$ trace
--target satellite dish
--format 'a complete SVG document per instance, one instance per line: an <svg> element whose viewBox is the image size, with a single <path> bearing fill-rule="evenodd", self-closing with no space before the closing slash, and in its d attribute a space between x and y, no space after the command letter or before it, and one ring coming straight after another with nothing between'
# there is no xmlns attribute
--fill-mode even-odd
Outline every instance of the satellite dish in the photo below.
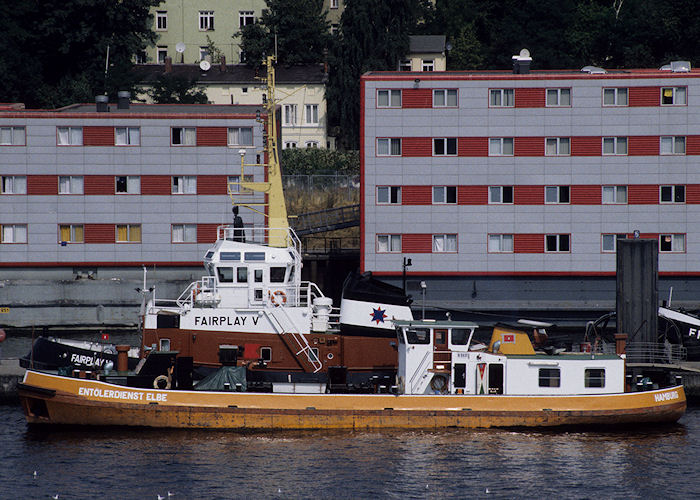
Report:
<svg viewBox="0 0 700 500"><path fill-rule="evenodd" d="M204 60L202 60L199 65L200 69L203 71L207 71L210 69L211 65L208 61Z"/></svg>
<svg viewBox="0 0 700 500"><path fill-rule="evenodd" d="M530 53L528 49L524 48L520 51L519 56L522 58L526 58L530 57Z"/></svg>
<svg viewBox="0 0 700 500"><path fill-rule="evenodd" d="M176 52L179 53L184 53L186 47L185 43L181 42L178 42L176 45Z"/></svg>

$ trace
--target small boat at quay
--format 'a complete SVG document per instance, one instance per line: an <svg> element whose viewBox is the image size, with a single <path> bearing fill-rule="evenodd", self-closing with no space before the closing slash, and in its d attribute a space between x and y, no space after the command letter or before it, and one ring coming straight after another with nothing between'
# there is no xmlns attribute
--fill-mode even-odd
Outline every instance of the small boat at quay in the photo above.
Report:
<svg viewBox="0 0 700 500"><path fill-rule="evenodd" d="M603 427L676 422L686 410L686 397L682 385L631 392L632 384L625 380L625 355L559 352L551 354L536 352L527 332L502 327L494 328L488 345L474 341L475 324L455 321L394 321L399 358L398 373L393 387L378 386L373 394L336 393L337 384L331 372L324 384L298 384L281 382L273 385L272 392L257 392L247 384L248 369L225 365L216 374L193 386L173 376L175 355L168 352L151 352L137 372L127 372L124 352L118 372L89 379L28 370L19 388L20 401L28 423L32 425L50 424L176 428L206 428L248 430L314 429L536 427L585 426ZM141 374L151 365L160 367L160 378L168 388L152 389L138 386L139 375L149 379L154 373ZM624 336L619 336L618 347L624 351Z"/></svg>

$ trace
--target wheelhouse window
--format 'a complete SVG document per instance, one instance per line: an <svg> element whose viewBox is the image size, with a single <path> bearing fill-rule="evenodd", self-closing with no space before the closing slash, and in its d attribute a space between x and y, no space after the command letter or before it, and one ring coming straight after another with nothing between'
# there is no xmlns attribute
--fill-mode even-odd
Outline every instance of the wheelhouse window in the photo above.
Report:
<svg viewBox="0 0 700 500"><path fill-rule="evenodd" d="M433 186L433 195L432 204L457 204L457 186Z"/></svg>
<svg viewBox="0 0 700 500"><path fill-rule="evenodd" d="M570 186L545 186L545 204L568 204L570 201Z"/></svg>
<svg viewBox="0 0 700 500"><path fill-rule="evenodd" d="M457 138L433 138L433 156L457 156Z"/></svg>
<svg viewBox="0 0 700 500"><path fill-rule="evenodd" d="M57 127L57 131L58 143L59 146L75 146L83 144L83 127Z"/></svg>
<svg viewBox="0 0 700 500"><path fill-rule="evenodd" d="M514 107L514 89L490 89L490 98L489 103L490 107Z"/></svg>
<svg viewBox="0 0 700 500"><path fill-rule="evenodd" d="M409 328L405 330L407 344L430 344L431 339L430 336L430 330L426 328Z"/></svg>
<svg viewBox="0 0 700 500"><path fill-rule="evenodd" d="M665 87L661 89L661 105L687 105L687 87Z"/></svg>
<svg viewBox="0 0 700 500"><path fill-rule="evenodd" d="M513 156L514 152L513 145L513 138L489 138L489 156Z"/></svg>
<svg viewBox="0 0 700 500"><path fill-rule="evenodd" d="M219 283L233 283L233 269L235 268L229 267L217 267L217 275Z"/></svg>
<svg viewBox="0 0 700 500"><path fill-rule="evenodd" d="M222 251L221 253L220 251L219 257L221 261L240 261L241 259L241 253L239 252L226 252Z"/></svg>
<svg viewBox="0 0 700 500"><path fill-rule="evenodd" d="M196 127L172 127L172 145L177 146L192 146L196 145Z"/></svg>
<svg viewBox="0 0 700 500"><path fill-rule="evenodd" d="M468 340L471 333L471 329L457 328L451 328L451 336L450 341L452 345L467 345Z"/></svg>
<svg viewBox="0 0 700 500"><path fill-rule="evenodd" d="M513 234L488 234L488 253L513 253Z"/></svg>
<svg viewBox="0 0 700 500"><path fill-rule="evenodd" d="M566 253L570 251L570 234L546 234L545 237L545 251L549 253Z"/></svg>
<svg viewBox="0 0 700 500"><path fill-rule="evenodd" d="M84 180L83 176L59 176L58 181L58 193L63 195L64 194L83 194L84 190Z"/></svg>
<svg viewBox="0 0 700 500"><path fill-rule="evenodd" d="M284 283L285 279L285 275L286 269L285 267L270 267L270 283Z"/></svg>
<svg viewBox="0 0 700 500"><path fill-rule="evenodd" d="M457 89L434 89L433 92L433 107L457 107Z"/></svg>
<svg viewBox="0 0 700 500"><path fill-rule="evenodd" d="M602 253L615 253L617 249L617 241L623 239L627 239L627 235L623 233L621 234L602 234Z"/></svg>
<svg viewBox="0 0 700 500"><path fill-rule="evenodd" d="M402 104L401 91L400 89L381 89L377 91L377 107L381 108L385 108L389 107L394 108L400 108Z"/></svg>
<svg viewBox="0 0 700 500"><path fill-rule="evenodd" d="M59 242L74 243L84 243L84 226L81 224L60 224L59 227Z"/></svg>
<svg viewBox="0 0 700 500"><path fill-rule="evenodd" d="M603 106L628 106L628 88L603 88Z"/></svg>
<svg viewBox="0 0 700 500"><path fill-rule="evenodd" d="M659 251L666 253L684 253L686 249L685 248L686 238L685 234L660 234L659 237Z"/></svg>
<svg viewBox="0 0 700 500"><path fill-rule="evenodd" d="M241 266L243 267L237 267L237 277L236 281L239 283L247 283L248 281L248 269L249 268Z"/></svg>
<svg viewBox="0 0 700 500"><path fill-rule="evenodd" d="M437 234L433 236L433 243L432 248L434 253L457 253L457 234Z"/></svg>
<svg viewBox="0 0 700 500"><path fill-rule="evenodd" d="M539 368L538 380L539 382L539 387L560 387L560 368Z"/></svg>
<svg viewBox="0 0 700 500"><path fill-rule="evenodd" d="M253 146L253 134L252 127L228 127L227 145L246 146Z"/></svg>
<svg viewBox="0 0 700 500"><path fill-rule="evenodd" d="M489 186L489 196L488 200L489 204L513 204L513 186Z"/></svg>
<svg viewBox="0 0 700 500"><path fill-rule="evenodd" d="M588 388L605 388L605 369L599 368L592 369L585 369L584 374L584 386Z"/></svg>
<svg viewBox="0 0 700 500"><path fill-rule="evenodd" d="M115 193L120 194L140 194L140 176L115 176Z"/></svg>
<svg viewBox="0 0 700 500"><path fill-rule="evenodd" d="M27 244L27 224L2 224L0 227L0 243L7 244Z"/></svg>
<svg viewBox="0 0 700 500"><path fill-rule="evenodd" d="M214 31L214 11L199 11L199 31Z"/></svg>
<svg viewBox="0 0 700 500"><path fill-rule="evenodd" d="M26 176L5 175L1 177L2 183L0 187L0 194L27 194L27 180Z"/></svg>
<svg viewBox="0 0 700 500"><path fill-rule="evenodd" d="M401 156L401 138L377 138L377 156Z"/></svg>
<svg viewBox="0 0 700 500"><path fill-rule="evenodd" d="M660 203L685 203L685 185L661 185L660 188Z"/></svg>
<svg viewBox="0 0 700 500"><path fill-rule="evenodd" d="M197 190L196 186L197 176L172 176L172 194L196 194Z"/></svg>
<svg viewBox="0 0 700 500"><path fill-rule="evenodd" d="M397 253L401 252L401 234L377 234L377 253Z"/></svg>
<svg viewBox="0 0 700 500"><path fill-rule="evenodd" d="M628 142L627 137L603 137L603 155L628 155Z"/></svg>
<svg viewBox="0 0 700 500"><path fill-rule="evenodd" d="M26 136L25 127L16 126L5 126L0 128L0 146L9 145L18 146L22 146L26 144Z"/></svg>
<svg viewBox="0 0 700 500"><path fill-rule="evenodd" d="M401 204L401 186L377 186L377 204Z"/></svg>
<svg viewBox="0 0 700 500"><path fill-rule="evenodd" d="M571 88L552 88L546 90L546 107L567 107L571 106Z"/></svg>
<svg viewBox="0 0 700 500"><path fill-rule="evenodd" d="M116 242L141 242L141 224L118 224L116 227Z"/></svg>
<svg viewBox="0 0 700 500"><path fill-rule="evenodd" d="M565 156L570 154L570 139L563 137L557 137L555 138L546 138L546 143L545 154L548 156Z"/></svg>
<svg viewBox="0 0 700 500"><path fill-rule="evenodd" d="M627 192L627 186L617 185L619 186L602 186L602 204L626 204L628 199Z"/></svg>
<svg viewBox="0 0 700 500"><path fill-rule="evenodd" d="M197 224L172 224L172 243L193 243L197 241Z"/></svg>
<svg viewBox="0 0 700 500"><path fill-rule="evenodd" d="M115 127L115 145L120 146L136 146L140 145L140 127Z"/></svg>
<svg viewBox="0 0 700 500"><path fill-rule="evenodd" d="M684 155L686 152L686 140L685 136L663 136L660 140L660 155Z"/></svg>

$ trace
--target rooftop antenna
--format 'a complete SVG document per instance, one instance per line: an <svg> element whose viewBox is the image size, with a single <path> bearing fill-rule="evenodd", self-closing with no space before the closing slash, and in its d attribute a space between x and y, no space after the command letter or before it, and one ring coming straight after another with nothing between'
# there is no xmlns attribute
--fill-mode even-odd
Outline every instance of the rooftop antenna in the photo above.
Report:
<svg viewBox="0 0 700 500"><path fill-rule="evenodd" d="M110 46L109 44L107 45L106 58L104 76L104 88L105 96L107 93L107 77L108 73L109 61Z"/></svg>

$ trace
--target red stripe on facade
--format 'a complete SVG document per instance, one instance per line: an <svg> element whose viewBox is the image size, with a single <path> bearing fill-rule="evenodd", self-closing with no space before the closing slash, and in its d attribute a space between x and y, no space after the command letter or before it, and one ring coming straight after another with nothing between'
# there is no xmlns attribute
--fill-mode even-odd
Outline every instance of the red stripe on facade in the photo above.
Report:
<svg viewBox="0 0 700 500"><path fill-rule="evenodd" d="M545 107L545 88L515 88L515 101L514 103L516 108L534 108Z"/></svg>
<svg viewBox="0 0 700 500"><path fill-rule="evenodd" d="M402 234L402 253L432 253L432 234Z"/></svg>
<svg viewBox="0 0 700 500"><path fill-rule="evenodd" d="M700 184L690 184L686 186L686 204L700 204Z"/></svg>
<svg viewBox="0 0 700 500"><path fill-rule="evenodd" d="M171 182L171 177L166 175L146 175L141 177L141 195L170 195L172 192Z"/></svg>
<svg viewBox="0 0 700 500"><path fill-rule="evenodd" d="M544 137L514 137L514 156L544 156Z"/></svg>
<svg viewBox="0 0 700 500"><path fill-rule="evenodd" d="M629 92L628 94L630 107L651 106L660 106L660 87L656 86L645 86L643 87L629 87Z"/></svg>
<svg viewBox="0 0 700 500"><path fill-rule="evenodd" d="M83 144L86 146L114 146L115 142L114 135L114 127L106 126L85 126L83 129Z"/></svg>
<svg viewBox="0 0 700 500"><path fill-rule="evenodd" d="M633 156L658 156L660 151L660 145L659 147L660 140L658 136L630 136L628 139L628 155Z"/></svg>
<svg viewBox="0 0 700 500"><path fill-rule="evenodd" d="M227 127L197 127L197 146L227 146Z"/></svg>
<svg viewBox="0 0 700 500"><path fill-rule="evenodd" d="M217 240L217 228L219 224L213 224L206 223L202 224L197 224L197 243L210 243Z"/></svg>
<svg viewBox="0 0 700 500"><path fill-rule="evenodd" d="M458 140L458 156L465 157L484 157L488 156L488 138L484 137L460 137Z"/></svg>
<svg viewBox="0 0 700 500"><path fill-rule="evenodd" d="M402 108L432 108L432 89L402 89Z"/></svg>
<svg viewBox="0 0 700 500"><path fill-rule="evenodd" d="M227 176L219 175L201 175L197 177L197 195L224 195L228 193L227 184L228 179Z"/></svg>
<svg viewBox="0 0 700 500"><path fill-rule="evenodd" d="M628 204L658 204L659 198L659 186L654 184L655 185L628 185Z"/></svg>
<svg viewBox="0 0 700 500"><path fill-rule="evenodd" d="M115 194L115 180L114 176L100 175L89 175L84 177L84 191L85 195L111 195Z"/></svg>
<svg viewBox="0 0 700 500"><path fill-rule="evenodd" d="M544 234L514 234L514 253L544 253Z"/></svg>
<svg viewBox="0 0 700 500"><path fill-rule="evenodd" d="M528 185L516 185L514 188L514 203L518 205L540 205L544 204L544 186Z"/></svg>
<svg viewBox="0 0 700 500"><path fill-rule="evenodd" d="M602 202L602 190L601 186L595 185L573 185L570 189L570 203L573 205L600 205Z"/></svg>
<svg viewBox="0 0 700 500"><path fill-rule="evenodd" d="M488 186L481 186L467 185L458 187L458 205L486 205L488 202Z"/></svg>
<svg viewBox="0 0 700 500"><path fill-rule="evenodd" d="M432 156L432 138L428 137L407 137L402 139L402 156L407 157L427 157Z"/></svg>
<svg viewBox="0 0 700 500"><path fill-rule="evenodd" d="M116 243L115 225L113 224L84 224L84 235L85 243Z"/></svg>
<svg viewBox="0 0 700 500"><path fill-rule="evenodd" d="M403 186L401 199L402 201L402 205L428 205L432 204L432 190L431 186Z"/></svg>
<svg viewBox="0 0 700 500"><path fill-rule="evenodd" d="M27 195L54 195L58 194L58 180L56 175L29 175L27 178Z"/></svg>
<svg viewBox="0 0 700 500"><path fill-rule="evenodd" d="M571 137L571 156L601 156L602 142L601 137Z"/></svg>
<svg viewBox="0 0 700 500"><path fill-rule="evenodd" d="M700 136L696 135L690 135L686 137L686 155L700 155Z"/></svg>

